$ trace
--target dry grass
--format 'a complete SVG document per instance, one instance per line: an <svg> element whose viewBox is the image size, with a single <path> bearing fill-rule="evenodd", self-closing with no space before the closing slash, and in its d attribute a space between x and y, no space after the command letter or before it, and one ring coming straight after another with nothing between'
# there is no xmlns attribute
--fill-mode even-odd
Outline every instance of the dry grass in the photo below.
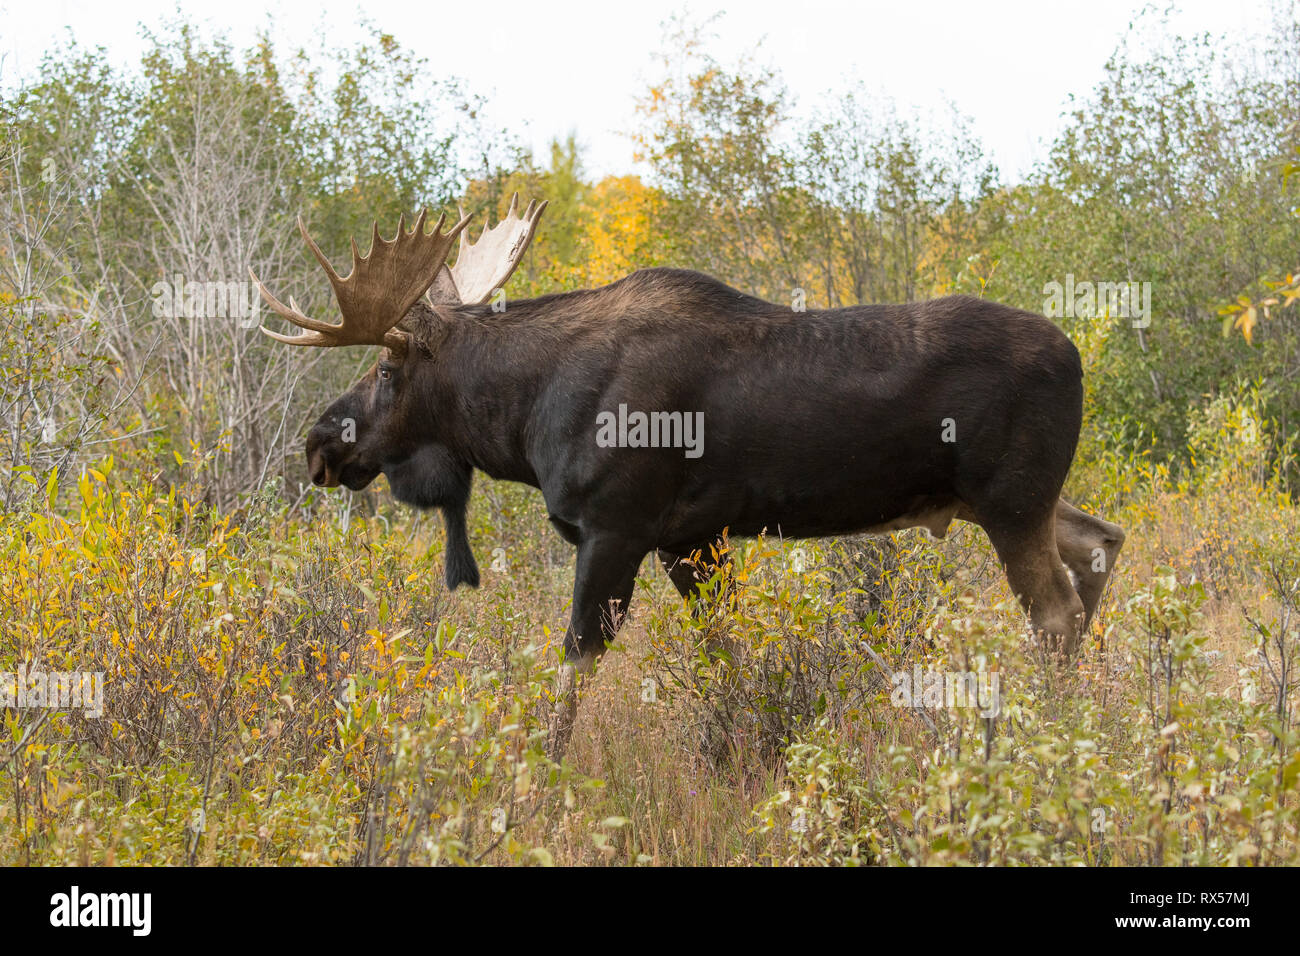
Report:
<svg viewBox="0 0 1300 956"><path fill-rule="evenodd" d="M382 503L367 517L333 496L292 517L253 503L236 516L210 512L184 487L163 496L129 471L88 474L33 512L0 522L0 550L11 569L0 591L6 638L0 665L106 673L106 716L5 708L0 756L0 862L267 864L541 863L674 865L799 863L1208 864L1294 862L1297 834L1296 644L1294 587L1300 512L1258 469L1257 451L1234 441L1230 415L1192 480L1178 480L1139 456L1085 458L1075 473L1080 503L1125 525L1130 533L1102 615L1077 668L1041 660L982 533L970 527L939 543L916 531L872 541L736 543L734 583L690 613L656 564L645 563L628 624L584 691L573 743L562 767L545 757L545 733L572 579L572 552L547 529L539 494L485 481L472 503L474 549L485 565L482 589L448 595L439 583L441 534L436 521ZM888 674L918 667L999 674L1002 710L991 720L971 708L899 706Z"/></svg>

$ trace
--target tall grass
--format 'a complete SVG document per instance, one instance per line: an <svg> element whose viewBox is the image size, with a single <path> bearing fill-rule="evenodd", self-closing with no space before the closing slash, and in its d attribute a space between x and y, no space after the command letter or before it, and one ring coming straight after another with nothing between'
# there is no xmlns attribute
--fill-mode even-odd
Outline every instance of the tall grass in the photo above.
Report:
<svg viewBox="0 0 1300 956"><path fill-rule="evenodd" d="M0 516L1 670L103 671L105 715L4 707L0 757L0 862L42 864L929 864L1285 864L1296 860L1300 750L1295 727L1300 511L1274 481L1277 446L1252 391L1206 403L1191 440L1195 469L1177 476L1136 449L1084 450L1071 484L1078 502L1124 525L1130 534L1101 615L1076 666L1062 670L1039 655L982 532L966 525L942 542L914 530L879 539L731 542L732 566L687 607L655 565L644 565L630 621L584 690L574 741L562 765L547 758L546 729L573 571L569 551L547 530L538 494L483 481L472 504L474 548L484 566L484 587L450 594L442 588L440 524L377 498L373 513L334 492L289 511L273 486L229 514L202 505L202 460L185 462L192 483L159 488L127 460L47 483L27 511ZM996 674L1000 707L900 706L897 676L917 670Z"/></svg>

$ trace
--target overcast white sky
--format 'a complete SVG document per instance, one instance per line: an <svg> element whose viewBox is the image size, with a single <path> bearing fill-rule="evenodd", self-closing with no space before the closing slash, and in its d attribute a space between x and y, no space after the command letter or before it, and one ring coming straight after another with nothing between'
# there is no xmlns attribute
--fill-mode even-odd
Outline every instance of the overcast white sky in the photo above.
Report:
<svg viewBox="0 0 1300 956"><path fill-rule="evenodd" d="M276 39L290 48L310 42L320 29L332 46L349 44L363 16L489 97L492 118L512 125L542 158L550 139L575 129L586 149L586 169L595 175L634 171L631 143L621 134L635 125L634 102L656 75L662 21L681 5L523 0L447 3L436 0L366 0L365 4L325 1L270 3L247 0L135 0L126 4L94 0L0 0L0 79L7 87L35 70L41 56L70 28L82 45L103 45L120 66L133 66L144 46L139 24L156 25L180 12L245 49L270 17ZM973 129L1008 178L1020 174L1052 138L1070 94L1083 95L1101 78L1103 65L1143 4L1137 0L1033 0L975 3L968 0L837 2L822 0L706 0L688 6L695 18L723 9L712 53L727 63L762 40L760 59L780 69L800 108L809 108L825 91L845 89L857 80L894 99L902 109L940 112L948 100L973 119ZM1185 33L1208 32L1241 38L1261 35L1271 23L1270 0L1182 0L1172 21Z"/></svg>

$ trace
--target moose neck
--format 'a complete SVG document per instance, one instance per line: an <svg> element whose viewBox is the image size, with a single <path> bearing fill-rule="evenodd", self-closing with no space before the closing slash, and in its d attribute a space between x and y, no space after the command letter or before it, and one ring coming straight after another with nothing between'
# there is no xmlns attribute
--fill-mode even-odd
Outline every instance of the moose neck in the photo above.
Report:
<svg viewBox="0 0 1300 956"><path fill-rule="evenodd" d="M514 301L502 312L493 312L488 305L429 310L425 318L431 357L425 373L426 419L434 440L493 478L541 486L529 453L528 438L539 402L546 392L575 327L602 298L603 288Z"/></svg>

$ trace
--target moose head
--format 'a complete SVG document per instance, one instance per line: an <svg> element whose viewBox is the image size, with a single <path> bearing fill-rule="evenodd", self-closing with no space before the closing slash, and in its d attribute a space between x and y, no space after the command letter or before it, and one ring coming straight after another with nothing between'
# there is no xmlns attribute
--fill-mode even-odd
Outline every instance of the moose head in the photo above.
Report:
<svg viewBox="0 0 1300 956"><path fill-rule="evenodd" d="M271 294L250 268L250 274L270 309L305 332L289 337L261 327L267 336L290 345L324 347L374 344L383 348L377 361L351 389L328 407L306 437L308 471L314 484L362 490L381 473L387 473L395 498L426 508L442 502L429 500L427 471L410 466L434 440L426 427L437 413L429 404L435 392L426 381L431 354L428 344L418 341L412 330L428 324L429 313L438 308L484 304L509 279L526 251L547 203L530 202L521 216L516 193L505 217L494 227L486 227L476 243L467 239L468 214L445 233L446 215L441 216L430 234L425 232L426 214L423 210L408 233L404 214L392 240L383 239L375 222L369 252L362 256L352 240L352 269L341 278L298 218L298 229L331 283L343 318L336 326L306 316L291 297L288 307ZM454 267L445 261L458 235L461 243ZM464 481L468 483L469 465L464 462Z"/></svg>

